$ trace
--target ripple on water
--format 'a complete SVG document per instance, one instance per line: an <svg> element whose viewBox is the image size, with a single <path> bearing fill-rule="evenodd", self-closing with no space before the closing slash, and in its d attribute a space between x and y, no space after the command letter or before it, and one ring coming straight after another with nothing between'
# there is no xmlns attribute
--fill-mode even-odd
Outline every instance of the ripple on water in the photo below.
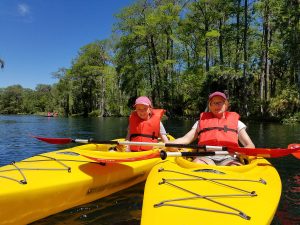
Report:
<svg viewBox="0 0 300 225"><path fill-rule="evenodd" d="M141 213L143 193L144 183L140 183L130 188L98 200L87 204L82 205L48 217L35 222L30 225L53 225L66 224L83 225L81 224L98 225L139 225L140 223Z"/></svg>
<svg viewBox="0 0 300 225"><path fill-rule="evenodd" d="M6 116L0 115L0 165L4 165L14 161L18 161L36 154L71 147L64 145L53 145L44 143L36 140L31 135L51 137L92 138L99 140L110 140L115 138L124 137L126 133L128 122L128 118L51 118L35 116ZM140 223L142 204L143 184L141 184L115 194L91 203L79 206L54 215L36 222L33 224L76 224L80 225L85 224L108 224L112 225L127 224L135 225ZM282 180L282 197L272 225L289 225L300 224L300 215L299 202L300 196L299 189L300 183L299 179L300 174L299 161L290 156L276 159L271 159L272 164L277 168ZM300 140L300 125L288 126L272 123L259 123L249 122L247 130L255 144L259 147L283 147ZM189 131L195 121L169 119L164 121L165 129L177 138Z"/></svg>

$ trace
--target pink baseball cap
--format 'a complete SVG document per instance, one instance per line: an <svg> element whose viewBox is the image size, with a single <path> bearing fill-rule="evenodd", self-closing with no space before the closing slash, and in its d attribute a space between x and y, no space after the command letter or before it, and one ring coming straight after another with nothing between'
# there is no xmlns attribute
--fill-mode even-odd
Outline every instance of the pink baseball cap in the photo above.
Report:
<svg viewBox="0 0 300 225"><path fill-rule="evenodd" d="M209 95L209 102L213 97L218 96L219 96L225 99L226 101L227 99L227 98L225 94L221 92L217 92L219 91L215 92Z"/></svg>
<svg viewBox="0 0 300 225"><path fill-rule="evenodd" d="M152 107L152 104L149 98L145 96L141 96L137 98L135 102L134 107L138 104L140 104Z"/></svg>

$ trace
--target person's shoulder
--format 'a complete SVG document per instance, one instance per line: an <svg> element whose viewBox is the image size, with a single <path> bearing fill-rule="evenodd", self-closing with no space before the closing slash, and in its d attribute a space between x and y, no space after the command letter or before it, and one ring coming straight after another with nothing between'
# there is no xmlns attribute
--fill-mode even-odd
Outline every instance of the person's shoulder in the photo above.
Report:
<svg viewBox="0 0 300 225"><path fill-rule="evenodd" d="M192 127L192 129L197 129L199 124L199 120L197 120Z"/></svg>
<svg viewBox="0 0 300 225"><path fill-rule="evenodd" d="M238 124L245 126L246 126L245 123L244 123L240 120L238 120Z"/></svg>
<svg viewBox="0 0 300 225"><path fill-rule="evenodd" d="M242 129L246 129L247 127L242 121L238 120L238 132L242 130Z"/></svg>

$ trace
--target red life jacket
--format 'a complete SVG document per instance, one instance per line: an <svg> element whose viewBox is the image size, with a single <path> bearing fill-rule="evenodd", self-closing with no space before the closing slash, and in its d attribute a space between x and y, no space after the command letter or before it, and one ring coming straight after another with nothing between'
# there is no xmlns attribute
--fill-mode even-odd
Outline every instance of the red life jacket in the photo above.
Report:
<svg viewBox="0 0 300 225"><path fill-rule="evenodd" d="M200 114L199 124L200 128L200 132L198 134L198 144L200 145L233 146L238 146L238 121L240 117L238 113L232 112L225 112L225 118L218 119L210 112L205 112Z"/></svg>
<svg viewBox="0 0 300 225"><path fill-rule="evenodd" d="M152 109L152 114L149 120L143 120L139 117L135 111L131 113L130 117L129 118L129 133L130 141L145 142L153 142L157 143L158 142L158 138L160 134L160 123L161 119L165 112L165 110L161 109ZM133 151L142 151L149 150L153 148L152 146L130 146L130 150Z"/></svg>

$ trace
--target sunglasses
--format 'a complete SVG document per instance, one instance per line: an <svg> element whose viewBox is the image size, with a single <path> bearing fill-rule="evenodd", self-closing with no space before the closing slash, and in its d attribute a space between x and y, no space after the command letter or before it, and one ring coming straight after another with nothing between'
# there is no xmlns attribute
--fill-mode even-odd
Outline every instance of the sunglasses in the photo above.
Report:
<svg viewBox="0 0 300 225"><path fill-rule="evenodd" d="M226 103L223 101L219 101L217 102L210 102L210 105L217 106L222 106Z"/></svg>

